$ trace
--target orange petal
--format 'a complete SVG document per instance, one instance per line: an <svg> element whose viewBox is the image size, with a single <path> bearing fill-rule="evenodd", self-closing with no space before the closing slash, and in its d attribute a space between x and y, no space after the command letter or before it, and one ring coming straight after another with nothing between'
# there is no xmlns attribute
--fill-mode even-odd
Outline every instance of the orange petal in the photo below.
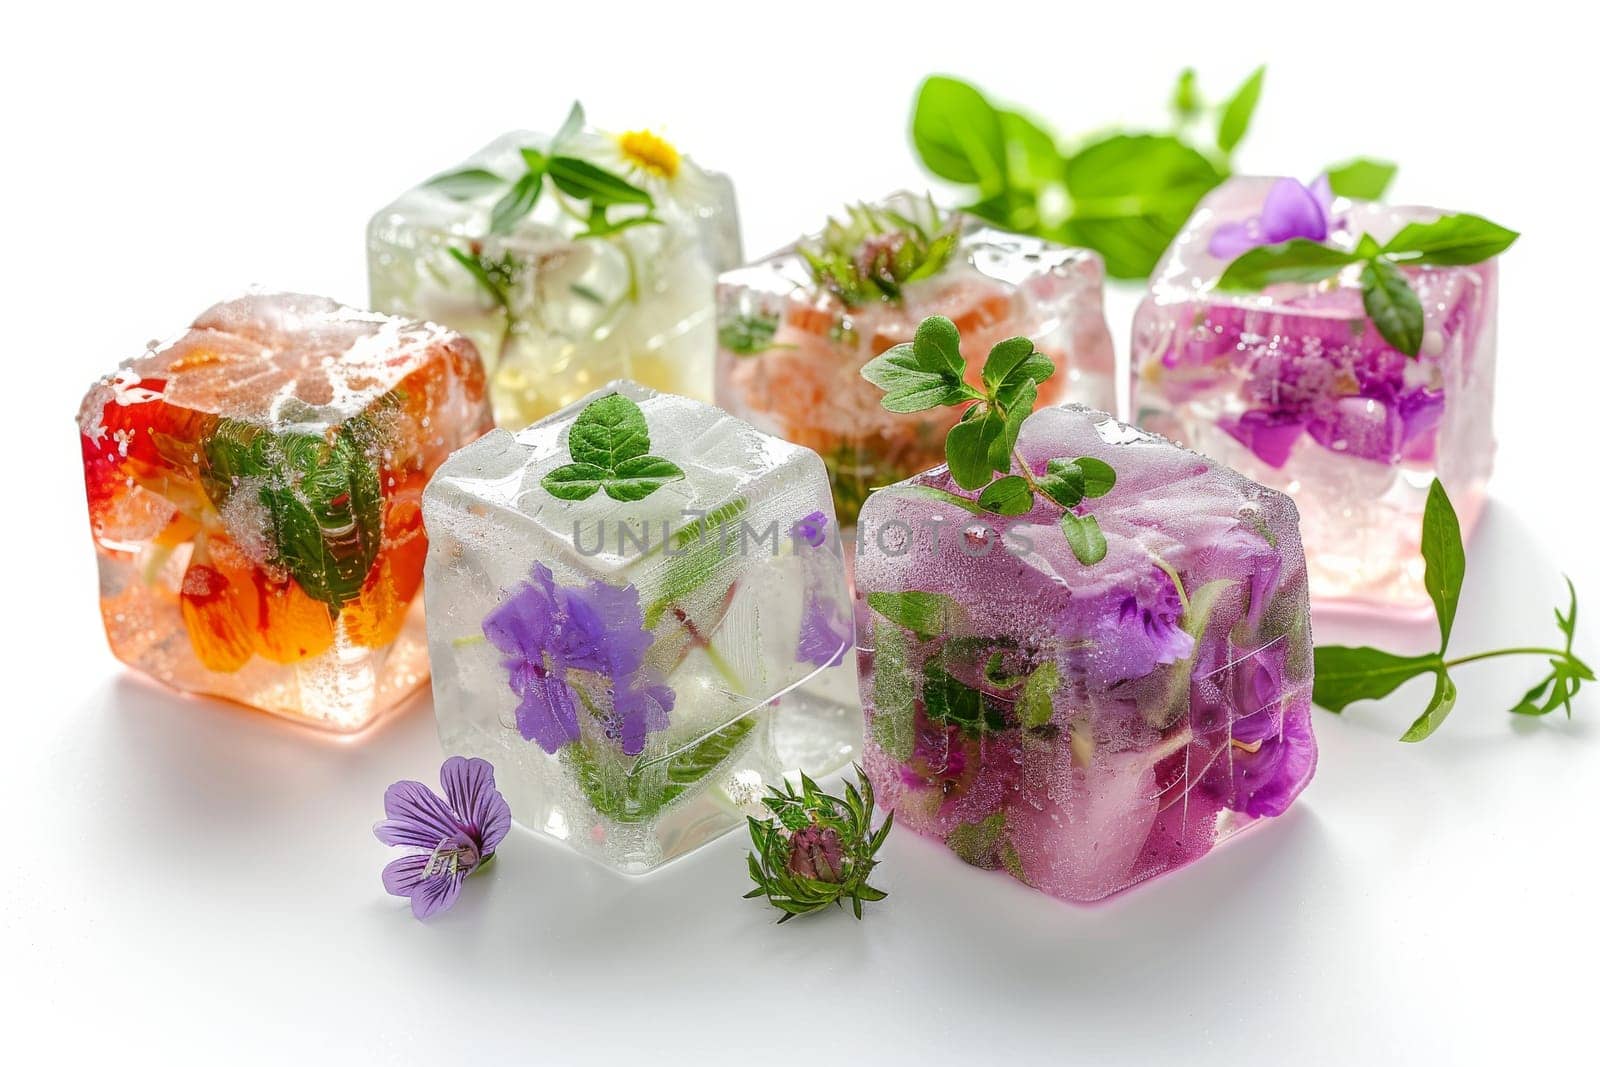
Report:
<svg viewBox="0 0 1600 1067"><path fill-rule="evenodd" d="M333 621L327 606L311 598L293 581L275 582L258 572L256 586L260 594L260 610L255 636L255 650L265 658L275 663L291 664L320 655L331 647L334 634Z"/></svg>
<svg viewBox="0 0 1600 1067"><path fill-rule="evenodd" d="M180 607L192 648L202 664L210 670L230 673L239 669L249 660L253 652L250 608L254 599L253 590L230 581L220 570L205 563L192 561L185 572L180 593Z"/></svg>

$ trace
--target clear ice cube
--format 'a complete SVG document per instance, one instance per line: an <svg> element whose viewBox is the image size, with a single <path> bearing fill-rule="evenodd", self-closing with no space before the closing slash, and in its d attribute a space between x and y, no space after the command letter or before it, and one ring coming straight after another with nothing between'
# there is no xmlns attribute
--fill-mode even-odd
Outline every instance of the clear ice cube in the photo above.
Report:
<svg viewBox="0 0 1600 1067"><path fill-rule="evenodd" d="M180 690L215 695L325 728L351 732L367 725L427 680L427 663L420 595L426 546L420 511L422 487L447 454L491 427L484 372L471 343L451 330L345 307L323 297L256 293L209 309L183 334L131 360L90 388L78 414L88 502L100 570L101 606L110 645L119 659Z"/></svg>
<svg viewBox="0 0 1600 1067"><path fill-rule="evenodd" d="M445 750L490 759L517 820L627 873L643 873L741 824L768 785L790 770L822 774L844 765L859 751L860 712L854 689L852 621L840 541L821 461L812 451L770 437L708 405L620 381L515 434L497 430L449 459L425 491L424 511L431 538L427 590L436 711ZM600 491L583 500L558 499L542 484L546 474L573 461L569 441L575 419L590 402L615 391L637 403L648 427L649 453L675 463L685 474L639 500L619 501Z"/></svg>
<svg viewBox="0 0 1600 1067"><path fill-rule="evenodd" d="M682 394L710 400L714 341L713 289L716 274L742 259L733 185L724 175L704 170L651 134L612 136L586 130L562 143L560 150L617 173L651 193L660 225L636 225L603 237L579 237L588 223L556 190L546 189L532 211L505 235L490 235L490 212L504 186L462 201L424 183L372 216L367 233L369 280L374 308L444 323L475 341L489 370L496 421L515 430L620 377ZM502 136L465 161L460 169L482 168L512 180L525 172L522 149L551 150L550 136L519 130ZM487 273L500 294L496 295L457 256L469 257Z"/></svg>
<svg viewBox="0 0 1600 1067"><path fill-rule="evenodd" d="M955 252L938 273L906 284L899 302L879 298L852 306L817 280L797 245L720 276L718 287L717 402L762 430L817 450L828 466L840 521L851 525L870 490L904 479L944 461L943 438L960 413L947 407L907 415L883 410L881 390L860 377L861 366L894 345L911 340L923 317L942 314L956 323L974 383L992 344L1010 336L1027 335L1059 368L1041 389L1040 404L1069 400L1107 408L1115 406L1113 348L1102 310L1103 265L1096 254L998 230L964 217L955 223L959 238ZM913 218L927 215L926 203L901 193L870 209ZM884 234L870 234L865 241L882 243Z"/></svg>
<svg viewBox="0 0 1600 1067"><path fill-rule="evenodd" d="M1420 354L1411 359L1388 345L1363 311L1357 267L1326 283L1276 285L1261 293L1221 293L1210 288L1229 262L1209 255L1208 242L1217 226L1257 215L1275 178L1234 178L1204 199L1158 266L1134 321L1131 406L1136 421L1234 467L1252 479L1292 494L1300 508L1313 597L1320 602L1428 610L1418 539L1426 493L1435 475L1446 485L1468 533L1479 513L1494 454L1492 419L1496 310L1496 262L1437 268L1405 268L1425 310L1425 332ZM1336 200L1330 242L1349 249L1363 232L1382 242L1409 222L1433 220L1441 211Z"/></svg>
<svg viewBox="0 0 1600 1067"><path fill-rule="evenodd" d="M1085 566L1067 545L1061 507L1041 496L1030 513L1010 518L981 513L942 467L872 494L859 517L855 574L867 733L866 766L880 801L894 810L897 825L940 840L966 862L1000 870L1047 894L1074 901L1093 901L1190 862L1245 826L1284 811L1314 773L1316 748L1310 725L1311 643L1305 569L1293 501L1201 456L1097 412L1074 406L1039 410L1022 427L1017 450L1035 478L1044 478L1049 460L1095 457L1115 470L1115 487L1074 510L1095 517L1107 545L1103 560Z"/></svg>

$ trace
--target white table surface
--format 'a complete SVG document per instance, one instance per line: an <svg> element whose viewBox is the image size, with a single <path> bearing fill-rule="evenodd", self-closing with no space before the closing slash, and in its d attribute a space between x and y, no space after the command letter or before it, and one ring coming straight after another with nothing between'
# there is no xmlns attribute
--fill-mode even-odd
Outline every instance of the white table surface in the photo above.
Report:
<svg viewBox="0 0 1600 1067"><path fill-rule="evenodd" d="M762 252L813 226L838 203L921 181L903 133L917 77L935 69L958 71L1074 132L1115 120L1157 123L1172 74L1189 62L1220 90L1265 57L1274 65L1241 166L1312 177L1322 165L1364 152L1401 161L1398 197L1476 210L1526 233L1504 264L1497 427L1502 445L1491 505L1473 543L1455 648L1547 642L1562 571L1600 598L1595 532L1594 204L1593 65L1588 38L1539 4L1424 16L1396 4L1098 7L923 4L897 16L860 4L574 7L391 4L365 11L288 3L248 8L42 5L8 13L4 187L9 398L3 438L15 487L6 509L7 873L0 880L0 1013L8 1062L620 1062L629 1051L662 1063L989 1061L1133 1063L1565 1062L1589 1048L1600 932L1595 901L1600 705L1586 692L1576 718L1514 723L1504 710L1540 672L1536 661L1463 668L1455 716L1424 746L1394 741L1425 697L1422 682L1337 717L1318 711L1319 774L1291 812L1182 871L1096 907L1072 907L961 864L937 845L900 832L884 847L881 883L891 895L859 924L841 914L775 927L766 908L744 900L743 840L731 836L645 880L624 880L517 829L451 914L422 925L378 884L387 853L370 835L389 781L435 777L440 756L427 696L361 743L336 743L259 715L169 694L118 668L100 634L72 414L88 381L229 292L253 282L363 301L363 221L408 182L446 167L503 129L556 124L576 95L609 127L654 124L739 181L748 252ZM1318 625L1321 640L1426 643L1427 632ZM1108 312L1124 356L1133 295L1116 292ZM1597 610L1580 614L1580 648L1593 653Z"/></svg>

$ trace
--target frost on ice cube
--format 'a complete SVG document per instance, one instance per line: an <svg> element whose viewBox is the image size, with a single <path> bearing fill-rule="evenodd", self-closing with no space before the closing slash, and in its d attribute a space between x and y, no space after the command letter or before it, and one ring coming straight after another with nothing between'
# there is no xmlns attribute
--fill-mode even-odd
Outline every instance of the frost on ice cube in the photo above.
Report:
<svg viewBox="0 0 1600 1067"><path fill-rule="evenodd" d="M1322 601L1428 609L1417 538L1428 487L1435 475L1445 484L1468 533L1479 512L1493 459L1492 413L1496 299L1496 261L1463 266L1403 268L1424 309L1425 327L1419 356L1407 357L1386 342L1364 312L1357 265L1329 282L1275 285L1260 293L1217 292L1211 287L1230 262L1208 252L1217 227L1258 216L1275 178L1239 178L1226 183L1202 202L1157 269L1136 317L1132 350L1132 409L1138 422L1233 466L1256 481L1292 493L1300 508L1313 597ZM1335 200L1329 244L1350 249L1363 232L1382 242L1408 223L1430 221L1442 214L1432 209Z"/></svg>
<svg viewBox="0 0 1600 1067"><path fill-rule="evenodd" d="M1027 515L987 515L940 468L872 494L860 515L855 572L867 726L866 767L880 798L900 825L939 839L966 862L999 870L1051 896L1092 901L1190 862L1239 829L1285 810L1312 776L1317 752L1310 725L1311 649L1305 568L1292 501L1200 456L1097 412L1074 406L1041 410L1025 421L1017 448L1036 480L1046 478L1051 459L1098 458L1115 472L1111 491L1075 507L1104 535L1104 557L1086 566L1068 542L1059 506L1043 495Z"/></svg>
<svg viewBox="0 0 1600 1067"><path fill-rule="evenodd" d="M663 139L644 130L615 135L570 128L555 137L523 131L503 135L450 172L412 189L373 216L367 231L369 277L373 307L445 324L465 334L478 345L489 371L497 423L514 430L618 378L630 378L661 389L710 400L715 337L713 295L716 274L742 259L732 183L724 176L702 169ZM525 214L505 209L521 195Z"/></svg>
<svg viewBox="0 0 1600 1067"><path fill-rule="evenodd" d="M619 382L515 434L497 430L450 458L428 487L423 504L431 539L427 595L437 717L445 750L490 759L518 820L626 872L645 872L736 826L782 772L798 769L819 775L847 763L859 750L860 712L854 684L853 627L840 544L824 471L815 452L772 438L702 403Z"/></svg>
<svg viewBox="0 0 1600 1067"><path fill-rule="evenodd" d="M992 344L1010 336L1028 336L1059 368L1041 389L1040 404L1069 400L1114 407L1113 347L1102 313L1103 264L1094 253L1004 232L959 215L945 215L928 202L899 193L880 206L860 206L818 235L718 279L718 403L759 428L817 450L828 466L840 521L851 524L869 490L909 477L943 461L945 433L960 415L954 408L939 408L905 415L884 410L881 392L859 375L863 365L896 344L910 341L923 318L940 314L954 320L974 383Z"/></svg>
<svg viewBox="0 0 1600 1067"><path fill-rule="evenodd" d="M491 426L483 370L471 342L448 330L349 308L319 297L259 293L215 306L201 315L186 333L126 363L89 389L79 415L88 503L101 577L101 606L111 647L121 660L178 689L214 695L343 732L360 728L405 697L428 677L419 595L426 550L420 507L422 487L446 455Z"/></svg>

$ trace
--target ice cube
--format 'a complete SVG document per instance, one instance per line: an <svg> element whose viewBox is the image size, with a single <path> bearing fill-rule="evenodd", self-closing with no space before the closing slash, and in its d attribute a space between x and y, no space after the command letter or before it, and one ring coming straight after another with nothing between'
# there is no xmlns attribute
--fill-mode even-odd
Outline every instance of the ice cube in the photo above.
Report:
<svg viewBox="0 0 1600 1067"><path fill-rule="evenodd" d="M822 463L809 449L774 439L706 404L620 381L515 434L496 430L446 461L423 495L430 542L427 591L436 711L445 750L490 759L518 820L628 873L645 872L741 824L764 788L787 770L828 773L859 752L860 713L853 686L852 620L841 549ZM553 492L546 479L577 464L642 461L654 456L683 475L657 478L646 492ZM613 451L594 437L631 421L625 449Z"/></svg>
<svg viewBox="0 0 1600 1067"><path fill-rule="evenodd" d="M368 226L369 281L374 308L444 323L474 339L488 365L497 423L517 429L620 377L707 400L711 399L715 276L742 259L733 188L727 177L702 169L662 139L642 131L613 136L584 129L553 146L548 135L522 131L505 134L465 161L459 170L489 171L506 179L462 188L423 183L374 215ZM651 196L657 224L635 225L587 238L589 203L573 201L548 179L533 209L506 233L491 233L491 208L527 169L523 150L576 157L624 178ZM626 204L606 209L612 225L641 217L641 206Z"/></svg>
<svg viewBox="0 0 1600 1067"><path fill-rule="evenodd" d="M905 415L883 410L881 390L860 378L861 366L897 343L909 341L923 317L942 314L956 322L974 383L990 346L1009 336L1026 335L1059 365L1038 398L1041 405L1068 399L1108 408L1115 405L1112 342L1102 314L1103 265L1096 254L990 228L975 219L940 212L928 202L899 193L877 206L853 208L846 222L718 279L717 403L764 431L814 448L827 462L840 521L851 524L868 492L942 463L944 435L960 413L947 407ZM933 250L924 260L910 258L905 248Z"/></svg>
<svg viewBox="0 0 1600 1067"><path fill-rule="evenodd" d="M1041 495L1030 513L1009 518L980 512L943 467L872 494L859 517L855 574L867 725L866 766L881 802L894 810L897 824L940 840L970 864L998 869L1051 896L1092 901L1183 865L1257 819L1282 813L1310 779L1317 755L1310 724L1311 648L1305 568L1292 501L1200 456L1086 408L1070 406L1035 412L1022 427L1017 450L1036 480L1048 477L1050 460L1091 457L1113 468L1115 487L1073 509L1094 518L1105 540L1104 558L1086 566L1068 544L1060 506Z"/></svg>
<svg viewBox="0 0 1600 1067"><path fill-rule="evenodd" d="M1275 178L1235 178L1208 195L1158 265L1136 317L1132 348L1131 408L1137 421L1231 465L1253 479L1292 494L1300 507L1313 598L1323 602L1428 610L1418 539L1427 490L1435 475L1445 484L1468 533L1479 513L1493 458L1492 412L1496 306L1496 262L1436 268L1404 268L1425 310L1425 330L1420 355L1410 359L1386 342L1364 312L1357 267L1325 283L1277 285L1262 293L1220 293L1210 288L1229 263L1208 253L1216 227L1258 215ZM1435 209L1342 201L1334 202L1330 243L1350 249L1363 232L1382 242L1410 222L1430 221L1442 214Z"/></svg>
<svg viewBox="0 0 1600 1067"><path fill-rule="evenodd" d="M422 486L448 453L490 428L484 372L471 342L450 330L349 308L318 296L254 294L210 308L185 333L126 363L89 389L79 415L88 503L101 576L101 607L112 650L121 660L180 690L216 695L329 729L349 732L367 725L427 679L427 662L419 593L426 548L420 509Z"/></svg>

